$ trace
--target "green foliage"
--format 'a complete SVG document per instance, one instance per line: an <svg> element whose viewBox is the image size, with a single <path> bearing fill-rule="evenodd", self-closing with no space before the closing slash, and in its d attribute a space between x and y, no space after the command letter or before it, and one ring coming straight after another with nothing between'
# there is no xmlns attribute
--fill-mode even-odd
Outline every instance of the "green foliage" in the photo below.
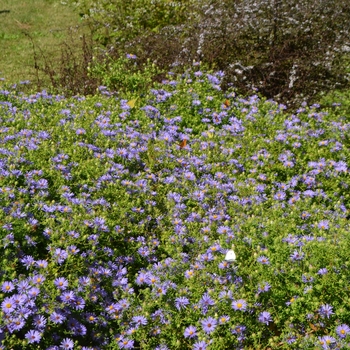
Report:
<svg viewBox="0 0 350 350"><path fill-rule="evenodd" d="M152 1L144 0L133 0L129 1L115 0L104 0L96 1L87 0L83 1L74 2L84 19L90 20L95 25L95 38L100 42L106 44L114 43L113 45L119 45L149 33L157 33L161 29L167 26L178 25L184 23L188 15L188 11L194 0L175 1L163 0L156 0Z"/></svg>
<svg viewBox="0 0 350 350"><path fill-rule="evenodd" d="M107 55L102 62L95 57L92 61L89 70L90 76L99 81L111 91L117 91L121 93L138 93L142 95L148 91L153 82L154 77L156 76L158 72L156 66L150 63L149 61L140 66L137 63L136 58L132 55L127 55L127 57L121 57L117 59L112 58Z"/></svg>

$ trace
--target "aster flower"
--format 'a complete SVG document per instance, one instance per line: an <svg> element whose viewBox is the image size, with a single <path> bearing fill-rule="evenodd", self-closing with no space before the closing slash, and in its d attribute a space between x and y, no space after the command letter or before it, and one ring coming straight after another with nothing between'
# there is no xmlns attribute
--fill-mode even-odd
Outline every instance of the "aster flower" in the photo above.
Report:
<svg viewBox="0 0 350 350"><path fill-rule="evenodd" d="M148 323L146 317L142 316L135 316L133 317L132 318L132 322L138 327L142 325L146 325Z"/></svg>
<svg viewBox="0 0 350 350"><path fill-rule="evenodd" d="M269 312L265 311L264 311L259 314L258 321L267 325L271 322L273 321L271 317L271 314Z"/></svg>
<svg viewBox="0 0 350 350"><path fill-rule="evenodd" d="M29 343L39 343L42 335L41 334L41 333L36 330L30 330L25 334L25 338L27 339Z"/></svg>
<svg viewBox="0 0 350 350"><path fill-rule="evenodd" d="M192 270L189 270L185 271L185 276L186 278L190 278L194 276L194 271Z"/></svg>
<svg viewBox="0 0 350 350"><path fill-rule="evenodd" d="M60 277L56 279L55 279L54 283L57 288L63 290L65 290L68 286L68 282L64 277Z"/></svg>
<svg viewBox="0 0 350 350"><path fill-rule="evenodd" d="M45 277L41 275L37 274L38 275L34 275L31 280L34 284L40 285L41 284L45 281Z"/></svg>
<svg viewBox="0 0 350 350"><path fill-rule="evenodd" d="M336 334L341 338L345 338L350 332L350 327L346 324L341 324L343 325L339 325L336 329Z"/></svg>
<svg viewBox="0 0 350 350"><path fill-rule="evenodd" d="M50 316L50 320L55 323L58 324L62 324L66 318L62 313L54 311Z"/></svg>
<svg viewBox="0 0 350 350"><path fill-rule="evenodd" d="M13 291L14 287L13 283L9 281L5 281L2 285L1 289L3 293L8 293L12 291Z"/></svg>
<svg viewBox="0 0 350 350"><path fill-rule="evenodd" d="M8 297L6 298L5 298L1 305L1 307L4 313L6 314L11 313L14 309L15 311L16 304L13 297Z"/></svg>
<svg viewBox="0 0 350 350"><path fill-rule="evenodd" d="M260 284L259 283L258 290L258 294L265 292L268 292L270 290L271 286L268 282L264 282Z"/></svg>
<svg viewBox="0 0 350 350"><path fill-rule="evenodd" d="M67 258L68 257L68 253L64 250L60 248L56 248L54 252L54 257L58 264L62 264Z"/></svg>
<svg viewBox="0 0 350 350"><path fill-rule="evenodd" d="M122 349L133 349L134 347L134 340L129 339L125 338L124 339L118 342L119 347Z"/></svg>
<svg viewBox="0 0 350 350"><path fill-rule="evenodd" d="M325 304L323 305L321 305L321 306L318 311L319 311L320 316L323 318L330 318L330 316L334 314L332 305Z"/></svg>
<svg viewBox="0 0 350 350"><path fill-rule="evenodd" d="M213 306L215 303L215 302L210 296L208 293L205 293L200 300L199 303L203 309L204 308L209 306Z"/></svg>
<svg viewBox="0 0 350 350"><path fill-rule="evenodd" d="M208 334L212 333L215 329L217 325L217 320L211 317L208 317L208 318L201 321L201 324L204 332Z"/></svg>
<svg viewBox="0 0 350 350"><path fill-rule="evenodd" d="M269 259L265 256L261 256L257 258L257 261L262 264L265 265L269 265L270 263Z"/></svg>
<svg viewBox="0 0 350 350"><path fill-rule="evenodd" d="M230 317L227 315L223 315L219 317L219 324L222 324L220 325L224 324L230 320Z"/></svg>
<svg viewBox="0 0 350 350"><path fill-rule="evenodd" d="M45 260L39 260L35 262L36 266L40 268L46 268L48 264L49 263Z"/></svg>
<svg viewBox="0 0 350 350"><path fill-rule="evenodd" d="M323 220L318 223L318 228L323 229L325 230L329 228L329 221L327 220Z"/></svg>
<svg viewBox="0 0 350 350"><path fill-rule="evenodd" d="M325 350L331 349L331 345L336 342L336 339L330 336L325 336L321 337L318 337L318 344L321 345L323 349L327 349Z"/></svg>
<svg viewBox="0 0 350 350"><path fill-rule="evenodd" d="M73 349L74 347L74 342L69 338L64 338L60 345L61 350L62 349Z"/></svg>
<svg viewBox="0 0 350 350"><path fill-rule="evenodd" d="M73 291L66 291L68 292L64 292L60 297L61 301L65 303L70 303L74 301L75 299L75 295Z"/></svg>
<svg viewBox="0 0 350 350"><path fill-rule="evenodd" d="M328 269L326 268L321 268L317 273L320 275L324 275L328 273Z"/></svg>
<svg viewBox="0 0 350 350"><path fill-rule="evenodd" d="M231 333L236 335L238 336L242 336L246 331L246 326L242 325L238 325L233 329L232 328Z"/></svg>
<svg viewBox="0 0 350 350"><path fill-rule="evenodd" d="M193 338L197 337L197 331L196 327L195 327L191 325L185 329L184 333L184 337L187 338Z"/></svg>
<svg viewBox="0 0 350 350"><path fill-rule="evenodd" d="M36 315L35 317L34 315L33 321L33 325L38 328L41 329L39 328L44 328L46 325L46 318L44 316L40 315Z"/></svg>
<svg viewBox="0 0 350 350"><path fill-rule="evenodd" d="M181 308L186 308L186 306L190 303L188 299L189 298L183 297L179 297L175 299L175 307L179 310L183 309Z"/></svg>
<svg viewBox="0 0 350 350"><path fill-rule="evenodd" d="M195 343L194 342L192 350L205 350L207 349L207 345L205 341L200 341Z"/></svg>
<svg viewBox="0 0 350 350"><path fill-rule="evenodd" d="M25 266L27 270L31 267L34 266L35 262L34 258L31 256L25 256L24 258L20 259L20 260L24 266Z"/></svg>
<svg viewBox="0 0 350 350"><path fill-rule="evenodd" d="M304 256L304 253L302 252L298 252L296 249L290 256L291 260L294 261L298 261L303 260Z"/></svg>
<svg viewBox="0 0 350 350"><path fill-rule="evenodd" d="M7 325L9 332L12 333L13 331L17 331L23 328L25 324L25 319L23 317L19 317L19 318L14 319L13 318L11 323Z"/></svg>
<svg viewBox="0 0 350 350"><path fill-rule="evenodd" d="M241 299L239 300L233 301L232 303L232 307L234 310L245 311L247 310L247 302L245 300Z"/></svg>

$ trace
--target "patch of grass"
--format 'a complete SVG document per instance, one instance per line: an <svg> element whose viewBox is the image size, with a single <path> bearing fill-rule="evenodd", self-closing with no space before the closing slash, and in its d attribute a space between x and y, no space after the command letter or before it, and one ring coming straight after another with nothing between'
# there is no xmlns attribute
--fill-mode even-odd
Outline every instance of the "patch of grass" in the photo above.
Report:
<svg viewBox="0 0 350 350"><path fill-rule="evenodd" d="M8 83L14 83L23 80L32 80L36 78L35 61L33 51L33 44L38 52L51 59L59 59L61 50L60 46L69 36L68 28L81 26L79 15L75 13L73 7L63 4L59 1L37 0L29 0L25 1L15 0L2 0L0 3L0 13L0 44L1 48L0 73L0 77L4 77ZM78 37L80 33L86 30L82 27L75 33Z"/></svg>

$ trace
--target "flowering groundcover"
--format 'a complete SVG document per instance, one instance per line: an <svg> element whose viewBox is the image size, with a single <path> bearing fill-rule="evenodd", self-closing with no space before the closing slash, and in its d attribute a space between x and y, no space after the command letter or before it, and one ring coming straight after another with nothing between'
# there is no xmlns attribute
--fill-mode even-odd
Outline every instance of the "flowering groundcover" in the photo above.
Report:
<svg viewBox="0 0 350 350"><path fill-rule="evenodd" d="M1 311L0 324L1 349L276 349L308 348L329 349L350 348L349 263L349 117L342 114L339 105L327 110L305 104L293 113L285 111L285 106L253 95L245 98L219 90L223 73L204 73L196 65L184 75L171 76L144 96L112 94L103 85L95 96L76 96L72 98L42 92L31 95L21 94L16 87L0 90L0 246L2 257L0 264Z"/></svg>

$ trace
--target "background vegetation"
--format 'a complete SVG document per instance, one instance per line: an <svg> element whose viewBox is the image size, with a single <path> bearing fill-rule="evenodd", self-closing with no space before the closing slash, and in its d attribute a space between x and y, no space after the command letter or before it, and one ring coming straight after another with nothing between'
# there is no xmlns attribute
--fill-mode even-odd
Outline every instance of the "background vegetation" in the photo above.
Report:
<svg viewBox="0 0 350 350"><path fill-rule="evenodd" d="M95 37L109 52L108 58L117 56L126 52L132 52L138 56L141 63L150 60L165 72L175 65L182 67L188 66L194 61L200 61L212 69L222 70L226 73L223 87L233 84L242 93L246 93L253 88L258 88L261 94L288 104L319 98L320 94L339 88L346 88L349 83L349 58L350 44L349 40L350 26L349 22L350 10L348 2L343 0L329 1L307 0L263 0L258 2L250 0L198 1L194 0L178 1L168 1L164 0L148 1L133 0L127 3L120 0L91 2L87 0L74 3L84 15L84 19L93 25Z"/></svg>
<svg viewBox="0 0 350 350"><path fill-rule="evenodd" d="M43 72L42 68L46 66L51 66L57 69L61 61L62 49L68 46L73 58L81 54L81 49L80 36L88 34L87 26L81 22L79 14L74 11L73 7L61 1L37 0L28 0L24 1L14 0L2 0L0 3L0 42L1 48L0 71L0 77L5 78L7 82L12 84L21 81L30 80L39 88L48 88L50 84L49 76Z"/></svg>
<svg viewBox="0 0 350 350"><path fill-rule="evenodd" d="M273 98L292 107L303 101L319 101L322 96L334 90L345 90L349 87L350 11L347 1L286 0L262 1L242 0L206 1L190 0L177 1L163 0L146 1L142 0L123 1L119 0L81 1L68 0L67 2L52 1L30 2L3 1L3 8L11 11L2 15L2 24L0 36L5 52L5 58L2 62L1 71L13 81L20 76L19 72L26 68L39 87L46 85L58 90L73 93L94 93L103 80L110 90L118 90L121 86L119 78L115 76L125 55L130 52L138 57L138 66L132 70L142 73L145 67L154 64L151 81L161 81L169 70L182 72L195 61L199 61L209 69L225 71L225 77L221 85L224 90L233 85L239 93L245 94L254 89L267 98Z"/></svg>

